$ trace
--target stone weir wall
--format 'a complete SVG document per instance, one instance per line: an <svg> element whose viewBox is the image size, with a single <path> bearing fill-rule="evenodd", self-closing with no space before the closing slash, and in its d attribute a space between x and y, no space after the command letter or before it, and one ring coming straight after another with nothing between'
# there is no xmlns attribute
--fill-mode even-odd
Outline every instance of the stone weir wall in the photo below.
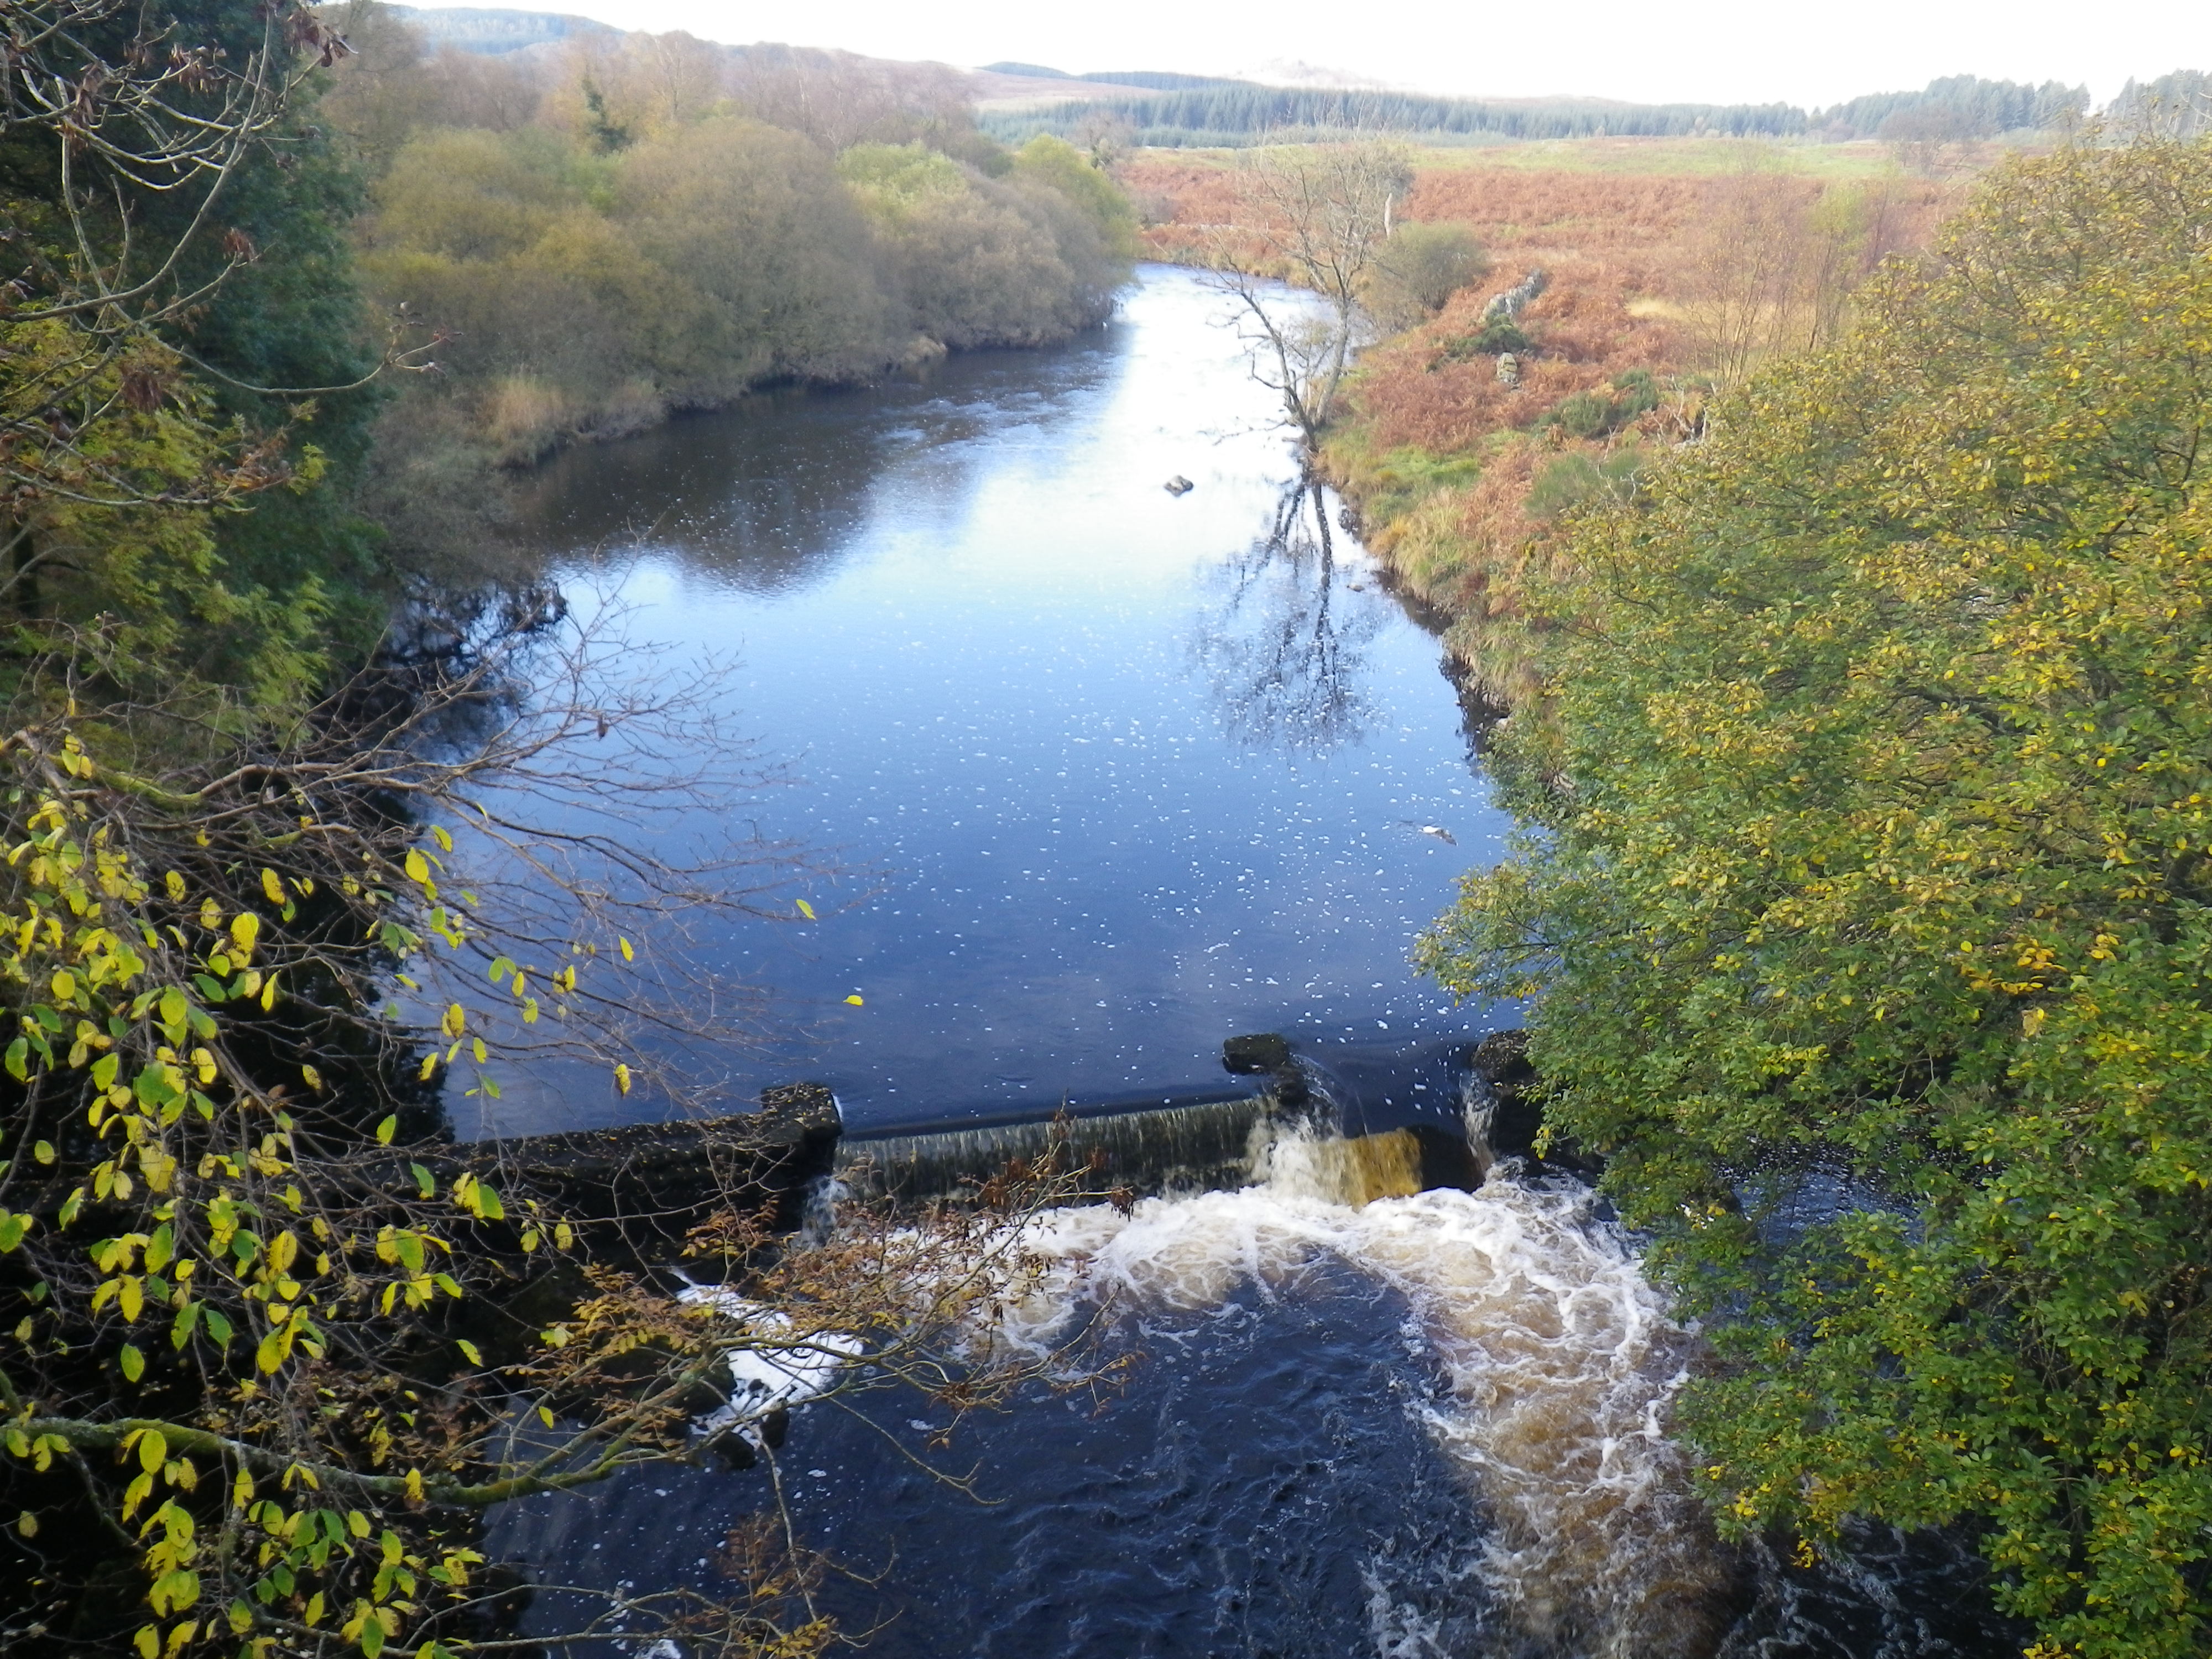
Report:
<svg viewBox="0 0 2212 1659"><path fill-rule="evenodd" d="M820 1085L799 1084L765 1090L759 1110L716 1118L648 1123L455 1146L420 1161L434 1174L467 1170L508 1193L534 1196L565 1218L582 1225L595 1243L646 1259L665 1261L690 1230L718 1211L768 1214L778 1232L799 1228L810 1190L833 1171L842 1126L833 1094Z"/></svg>
<svg viewBox="0 0 2212 1659"><path fill-rule="evenodd" d="M690 1231L718 1210L769 1215L776 1231L798 1229L811 1191L834 1176L860 1193L913 1200L952 1195L1019 1158L1034 1163L1059 1139L1087 1191L1151 1193L1238 1184L1249 1177L1267 1132L1293 1126L1356 1142L1388 1134L1407 1139L1414 1186L1475 1186L1497 1157L1530 1158L1540 1120L1517 1032L1499 1032L1449 1057L1448 1068L1469 1080L1466 1095L1435 1070L1431 1103L1394 1113L1379 1089L1358 1098L1360 1057L1343 1049L1322 1060L1297 1056L1280 1036L1239 1037L1224 1045L1224 1068L1253 1079L1248 1087L1077 1108L1060 1130L1050 1115L915 1125L905 1132L847 1134L831 1091L807 1082L764 1090L757 1112L463 1145L409 1156L442 1181L465 1169L507 1193L535 1198L587 1231L595 1243L642 1260L667 1261ZM1548 1164L1584 1173L1571 1148L1548 1149ZM385 1173L396 1186L410 1179L403 1159ZM1401 1063L1402 1080L1431 1074Z"/></svg>

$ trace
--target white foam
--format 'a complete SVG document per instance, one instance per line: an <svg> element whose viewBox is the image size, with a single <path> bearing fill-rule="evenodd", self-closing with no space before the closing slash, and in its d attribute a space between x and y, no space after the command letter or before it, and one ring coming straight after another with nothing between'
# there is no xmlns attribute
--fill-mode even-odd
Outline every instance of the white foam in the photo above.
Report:
<svg viewBox="0 0 2212 1659"><path fill-rule="evenodd" d="M1618 1229L1595 1217L1592 1195L1577 1186L1523 1186L1501 1170L1476 1193L1439 1190L1353 1205L1330 1194L1346 1165L1339 1144L1291 1139L1271 1148L1267 1185L1140 1202L1125 1217L1106 1206L1063 1211L1039 1218L1030 1242L1054 1265L1003 1328L1003 1340L1042 1352L1103 1297L1137 1309L1199 1313L1218 1306L1242 1284L1286 1296L1316 1263L1331 1257L1390 1286L1406 1298L1444 1389L1423 1411L1437 1443L1468 1479L1489 1522L1482 1576L1504 1610L1530 1635L1595 1656L1673 1652L1706 1617L1724 1576L1664 1425L1695 1337L1673 1321ZM1384 1648L1418 1653L1422 1632L1401 1627Z"/></svg>
<svg viewBox="0 0 2212 1659"><path fill-rule="evenodd" d="M778 1407L802 1403L827 1391L847 1364L865 1352L860 1339L838 1333L811 1333L799 1343L787 1345L774 1340L794 1328L787 1316L748 1299L723 1285L688 1285L678 1293L680 1302L705 1304L744 1327L742 1340L725 1349L725 1361L732 1378L729 1397L723 1406L696 1420L695 1426L702 1434L753 1422Z"/></svg>

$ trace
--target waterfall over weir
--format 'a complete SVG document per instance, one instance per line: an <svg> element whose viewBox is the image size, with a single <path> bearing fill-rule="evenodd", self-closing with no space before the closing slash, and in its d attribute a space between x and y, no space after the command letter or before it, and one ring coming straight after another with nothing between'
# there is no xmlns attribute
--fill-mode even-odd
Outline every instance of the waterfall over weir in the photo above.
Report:
<svg viewBox="0 0 2212 1659"><path fill-rule="evenodd" d="M1809 1569L1720 1546L1692 1491L1668 1413L1699 1348L1641 1272L1634 1246L1582 1182L1460 1141L1457 1162L1442 1155L1446 1113L1480 1132L1494 1104L1462 1065L1464 1048L1387 1065L1382 1054L1340 1055L1261 1094L1203 1096L1062 1119L1076 1160L1106 1152L1103 1181L1142 1193L1132 1204L1077 1203L1036 1217L1030 1242L1048 1266L1000 1339L1042 1353L1080 1335L1136 1363L1103 1395L1038 1394L961 1426L940 1449L945 1466L974 1472L979 1504L888 1450L884 1440L939 1432L931 1407L912 1396L798 1408L782 1456L782 1497L797 1531L853 1569L821 1595L878 1659L1978 1659L2012 1650L1982 1625L1970 1565L1900 1540L1871 1540L1872 1572L1849 1559ZM723 1535L763 1500L758 1480L702 1469L508 1505L493 1547L577 1582L708 1583ZM850 1141L840 1168L847 1188L926 1200L1044 1151L1057 1131L1034 1119Z"/></svg>
<svg viewBox="0 0 2212 1659"><path fill-rule="evenodd" d="M1305 1058L1268 1093L849 1141L839 1172L850 1189L916 1200L951 1194L1018 1158L1035 1163L1057 1142L1071 1168L1099 1162L1098 1186L1146 1194L1127 1214L1104 1204L1064 1208L1040 1218L1035 1244L1058 1265L1007 1339L1043 1352L1106 1307L1141 1323L1218 1317L1243 1293L1290 1299L1324 1267L1387 1289L1407 1310L1401 1340L1431 1376L1415 1416L1468 1499L1473 1595L1457 1612L1395 1598L1388 1576L1371 1564L1363 1580L1376 1650L1393 1655L1473 1651L1445 1633L1471 1622L1497 1627L1481 1645L1620 1656L1709 1651L1722 1624L1731 1575L1687 1491L1662 1419L1693 1345L1638 1271L1634 1255L1579 1182L1523 1179L1519 1164L1503 1165L1474 1191L1475 1170L1497 1164L1487 1147L1466 1145L1467 1127L1486 1122L1486 1096L1457 1043L1419 1051L1339 1050L1324 1064Z"/></svg>

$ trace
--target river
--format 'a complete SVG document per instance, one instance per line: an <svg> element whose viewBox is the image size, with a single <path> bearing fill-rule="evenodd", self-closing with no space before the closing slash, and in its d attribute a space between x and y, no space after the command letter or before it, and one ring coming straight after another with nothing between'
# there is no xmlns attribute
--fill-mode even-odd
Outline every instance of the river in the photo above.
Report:
<svg viewBox="0 0 2212 1659"><path fill-rule="evenodd" d="M783 398L566 455L537 481L529 509L572 605L622 607L621 629L663 672L709 662L729 727L757 735L791 781L747 805L769 836L802 841L850 872L802 890L821 921L740 929L707 945L704 966L773 989L769 1047L731 1054L730 1091L742 1106L762 1084L810 1074L831 1084L856 1125L1174 1089L1218 1076L1222 1038L1248 1030L1396 1043L1482 1027L1409 972L1408 942L1506 827L1476 769L1437 641L1400 607L1324 502L1295 495L1297 465L1215 298L1182 271L1152 268L1110 328L1063 350L956 357L923 384ZM486 1128L550 1127L619 1110L596 1088L588 1104L514 1097ZM655 832L674 845L709 827L677 820Z"/></svg>
<svg viewBox="0 0 2212 1659"><path fill-rule="evenodd" d="M812 909L704 940L711 969L770 994L716 1060L729 1096L802 1076L828 1081L856 1132L1218 1091L1224 1036L1280 1030L1312 1056L1383 1071L1513 1020L1513 1010L1455 1007L1408 969L1409 941L1505 832L1432 633L1395 599L1325 495L1309 493L1218 299L1188 272L1146 268L1110 327L1062 350L958 357L921 382L842 394L787 395L562 458L532 484L530 519L577 614L611 611L658 672L707 663L713 702L788 778L751 804L764 835L833 850L840 873L799 890ZM1277 1144L1248 1187L1060 1213L1050 1236L1071 1271L1030 1311L1040 1344L1089 1325L1109 1351L1142 1356L1126 1385L1105 1396L1039 1395L961 1429L939 1461L975 1474L979 1503L886 1448L937 1431L924 1402L799 1412L781 1465L798 1530L848 1567L821 1594L886 1659L1157 1656L1810 1656L1865 1659L2001 1652L1942 1548L1874 1540L1811 1569L1720 1549L1694 1504L1664 1413L1696 1352L1600 1204L1575 1182L1496 1173L1480 1188L1364 1199L1316 1142ZM499 1551L578 1583L713 1584L728 1530L768 1500L761 1473L693 1469L508 1507L494 1528ZM486 1103L465 1132L510 1133L615 1121L656 1109L600 1088L536 1087ZM1400 1108L1455 1122L1460 1103L1436 1090ZM672 848L714 826L676 820L654 830Z"/></svg>

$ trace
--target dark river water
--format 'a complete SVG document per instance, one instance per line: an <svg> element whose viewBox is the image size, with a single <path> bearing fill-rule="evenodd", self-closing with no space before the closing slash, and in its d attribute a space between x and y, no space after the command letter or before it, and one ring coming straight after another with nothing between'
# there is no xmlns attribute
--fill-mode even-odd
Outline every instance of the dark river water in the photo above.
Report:
<svg viewBox="0 0 2212 1659"><path fill-rule="evenodd" d="M1281 1030L1319 1056L1424 1052L1511 1018L1512 1010L1455 1009L1407 968L1409 943L1504 832L1432 635L1400 606L1297 470L1218 301L1188 273L1146 270L1112 327L1064 350L956 359L924 384L780 399L565 457L538 481L532 510L576 612L627 606L620 627L661 666L709 663L710 701L798 781L747 803L763 835L835 849L844 875L802 888L819 921L735 927L698 941L715 970L769 988L766 1016L717 1056L732 1096L805 1075L830 1081L855 1129L1216 1086L1224 1036ZM1371 1196L1337 1139L1291 1134L1258 1150L1247 1186L1051 1214L1037 1242L1059 1268L1012 1328L1042 1351L1082 1330L1135 1367L1106 1395L1036 1394L963 1424L934 1462L974 1478L967 1496L913 1462L944 1414L914 1395L802 1407L776 1464L793 1527L843 1566L820 1595L880 1659L1973 1659L2018 1652L1949 1547L1869 1536L1808 1568L1716 1543L1664 1420L1698 1349L1586 1188L1500 1168L1480 1188ZM773 1502L764 1467L669 1469L502 1510L491 1545L553 1582L717 1590L726 1539ZM477 1127L524 1133L659 1110L558 1079L509 1093ZM680 819L637 831L675 847L718 827ZM615 1642L599 1651L693 1659L680 1644ZM550 1629L562 1599L546 1593L530 1617Z"/></svg>

